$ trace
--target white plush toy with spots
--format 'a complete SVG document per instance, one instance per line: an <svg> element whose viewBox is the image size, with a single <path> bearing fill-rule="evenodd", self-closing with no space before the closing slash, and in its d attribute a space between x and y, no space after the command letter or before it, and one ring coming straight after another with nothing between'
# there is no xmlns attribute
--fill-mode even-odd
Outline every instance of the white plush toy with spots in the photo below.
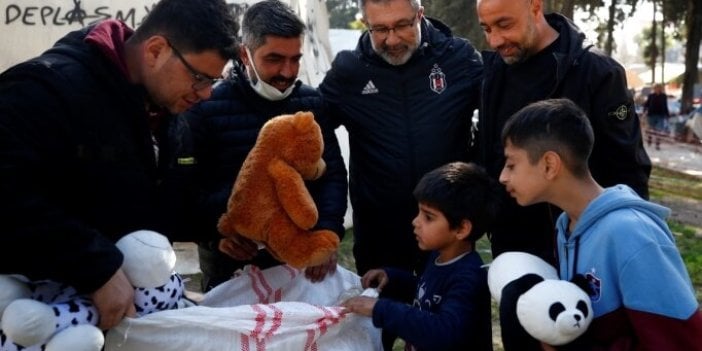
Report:
<svg viewBox="0 0 702 351"><path fill-rule="evenodd" d="M0 275L0 351L100 351L104 345L104 334L96 326L99 320L96 309L86 295L80 295L70 286L49 281L28 282L23 276ZM135 307L139 316L158 311L182 307L188 304L184 296L184 286L181 277L174 271L176 255L167 237L153 231L141 230L129 234L118 241L116 245L123 253L124 259L122 268L135 289Z"/></svg>

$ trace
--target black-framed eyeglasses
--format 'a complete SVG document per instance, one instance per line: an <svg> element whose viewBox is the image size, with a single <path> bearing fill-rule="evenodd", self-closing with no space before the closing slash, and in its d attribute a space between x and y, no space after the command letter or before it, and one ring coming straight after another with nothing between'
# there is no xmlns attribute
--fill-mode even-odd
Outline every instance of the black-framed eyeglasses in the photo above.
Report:
<svg viewBox="0 0 702 351"><path fill-rule="evenodd" d="M418 17L416 13L412 19L402 20L393 27L380 26L376 27L371 27L367 30L373 37L379 40L383 40L387 38L392 30L396 35L404 35L408 34L413 29Z"/></svg>
<svg viewBox="0 0 702 351"><path fill-rule="evenodd" d="M195 82L191 86L194 91L197 91L208 88L212 86L221 80L221 78L214 78L200 72L187 62L181 53L170 41L171 40L166 39L167 43L172 49L175 55L187 69Z"/></svg>

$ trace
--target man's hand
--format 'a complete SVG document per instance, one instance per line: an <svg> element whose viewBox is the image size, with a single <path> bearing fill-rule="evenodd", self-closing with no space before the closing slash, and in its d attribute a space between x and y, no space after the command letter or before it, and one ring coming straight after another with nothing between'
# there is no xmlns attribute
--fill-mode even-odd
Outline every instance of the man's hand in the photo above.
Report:
<svg viewBox="0 0 702 351"><path fill-rule="evenodd" d="M218 246L220 251L239 261L248 261L253 259L257 255L259 250L257 243L249 239L239 235L235 235L220 239Z"/></svg>
<svg viewBox="0 0 702 351"><path fill-rule="evenodd" d="M376 288L379 292L386 286L389 281L387 274L384 270L380 269L372 269L367 272L361 279L362 286L364 289L369 287Z"/></svg>
<svg viewBox="0 0 702 351"><path fill-rule="evenodd" d="M322 281L328 274L331 275L336 272L337 262L338 257L335 251L326 262L320 265L311 267L307 267L305 270L305 277L309 280L314 283Z"/></svg>
<svg viewBox="0 0 702 351"><path fill-rule="evenodd" d="M118 269L114 275L102 286L94 292L90 296L98 312L100 321L98 327L103 330L109 329L120 323L124 317L136 317L136 312L134 304L134 288L129 281L122 269Z"/></svg>
<svg viewBox="0 0 702 351"><path fill-rule="evenodd" d="M542 350L545 351L556 351L558 350L554 347L550 345L543 342L542 341L541 346Z"/></svg>

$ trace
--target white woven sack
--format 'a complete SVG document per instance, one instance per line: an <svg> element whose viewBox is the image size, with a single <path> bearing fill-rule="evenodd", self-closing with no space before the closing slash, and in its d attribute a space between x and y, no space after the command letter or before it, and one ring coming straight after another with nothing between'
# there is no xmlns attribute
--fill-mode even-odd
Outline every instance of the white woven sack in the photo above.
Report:
<svg viewBox="0 0 702 351"><path fill-rule="evenodd" d="M338 265L336 273L317 283L311 283L304 276L304 272L287 266L278 266L264 270L253 267L247 268L243 274L219 286L206 294L200 306L154 313L137 319L128 318L107 333L105 351L204 350L220 351L231 350L283 351L311 350L358 351L381 350L380 330L374 327L370 319L353 315L342 316L338 302L361 292L360 277Z"/></svg>

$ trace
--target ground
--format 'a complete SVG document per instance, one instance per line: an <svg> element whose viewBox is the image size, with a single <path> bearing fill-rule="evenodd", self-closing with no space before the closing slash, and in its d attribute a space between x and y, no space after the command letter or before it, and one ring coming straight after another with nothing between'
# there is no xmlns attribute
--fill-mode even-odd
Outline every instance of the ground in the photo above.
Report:
<svg viewBox="0 0 702 351"><path fill-rule="evenodd" d="M671 209L671 215L670 219L685 225L697 228L699 234L702 229L702 201L674 196L666 196L666 197L656 200L656 202Z"/></svg>

